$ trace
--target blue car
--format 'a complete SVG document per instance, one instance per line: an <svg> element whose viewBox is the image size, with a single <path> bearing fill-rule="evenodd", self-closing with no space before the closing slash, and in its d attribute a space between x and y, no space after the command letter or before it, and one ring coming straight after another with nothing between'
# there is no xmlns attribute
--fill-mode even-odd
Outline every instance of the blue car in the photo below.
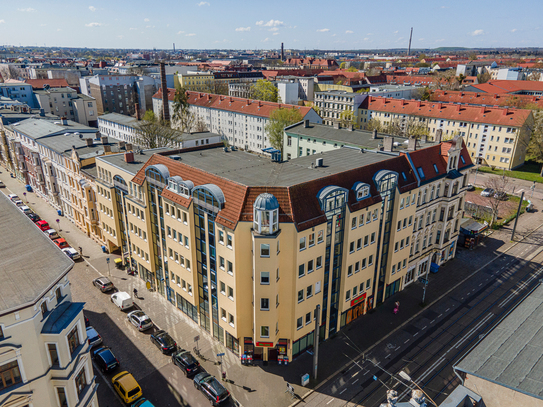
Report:
<svg viewBox="0 0 543 407"><path fill-rule="evenodd" d="M133 404L132 403L131 407L155 407L152 403L144 398L141 398Z"/></svg>

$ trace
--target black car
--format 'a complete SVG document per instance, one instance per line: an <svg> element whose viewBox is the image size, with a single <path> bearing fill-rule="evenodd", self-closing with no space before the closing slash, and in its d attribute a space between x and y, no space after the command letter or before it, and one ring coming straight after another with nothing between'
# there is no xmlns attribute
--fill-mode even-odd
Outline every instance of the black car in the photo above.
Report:
<svg viewBox="0 0 543 407"><path fill-rule="evenodd" d="M198 373L194 378L194 382L195 388L199 389L211 402L213 406L218 406L229 398L230 394L228 390L213 376L206 372Z"/></svg>
<svg viewBox="0 0 543 407"><path fill-rule="evenodd" d="M161 350L163 354L167 354L172 352L177 349L177 345L175 341L165 330L160 330L150 335L150 340Z"/></svg>
<svg viewBox="0 0 543 407"><path fill-rule="evenodd" d="M42 219L39 216L33 212L28 212L30 213L26 213L26 214L34 223Z"/></svg>
<svg viewBox="0 0 543 407"><path fill-rule="evenodd" d="M120 364L118 360L114 355L110 348L106 346L104 346L92 352L92 357L96 364L102 372L109 372L115 370Z"/></svg>
<svg viewBox="0 0 543 407"><path fill-rule="evenodd" d="M188 350L180 349L172 355L172 359L173 363L181 369L185 375L185 376L189 377L195 375L199 370L200 364L193 356Z"/></svg>

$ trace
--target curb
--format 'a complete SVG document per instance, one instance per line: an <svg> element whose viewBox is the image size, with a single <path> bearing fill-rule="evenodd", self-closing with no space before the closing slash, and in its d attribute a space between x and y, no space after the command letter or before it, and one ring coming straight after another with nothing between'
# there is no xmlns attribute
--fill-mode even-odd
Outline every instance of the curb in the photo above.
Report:
<svg viewBox="0 0 543 407"><path fill-rule="evenodd" d="M513 244L508 248L466 277L441 295L425 307L398 326L365 350L362 354L352 360L342 367L338 369L327 377L313 389L310 390L294 402L287 407L293 407L304 401L308 397L327 383L332 378L348 367L352 366L362 358L364 354L370 351L385 340L410 322L461 285L478 273L483 269L506 253L514 247L523 241L543 226L543 223L524 236L518 241ZM543 247L538 250L534 257L538 255L543 249Z"/></svg>

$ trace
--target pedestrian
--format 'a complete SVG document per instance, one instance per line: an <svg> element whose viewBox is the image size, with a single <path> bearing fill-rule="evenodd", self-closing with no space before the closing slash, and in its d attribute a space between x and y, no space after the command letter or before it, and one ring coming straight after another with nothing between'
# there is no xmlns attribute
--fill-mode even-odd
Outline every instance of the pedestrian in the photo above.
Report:
<svg viewBox="0 0 543 407"><path fill-rule="evenodd" d="M138 293L136 288L134 288L133 293L134 293L134 297L137 298L138 298Z"/></svg>
<svg viewBox="0 0 543 407"><path fill-rule="evenodd" d="M83 255L83 251L82 247L79 247L79 251L81 255Z"/></svg>
<svg viewBox="0 0 543 407"><path fill-rule="evenodd" d="M395 304L394 312L396 315L399 311L400 302L398 301L396 301Z"/></svg>

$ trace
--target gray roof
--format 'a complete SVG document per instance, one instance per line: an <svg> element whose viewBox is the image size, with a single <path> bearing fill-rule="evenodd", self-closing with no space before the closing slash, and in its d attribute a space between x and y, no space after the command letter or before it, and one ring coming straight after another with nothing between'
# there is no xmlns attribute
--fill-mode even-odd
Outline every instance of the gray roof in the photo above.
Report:
<svg viewBox="0 0 543 407"><path fill-rule="evenodd" d="M304 122L300 122L285 129L285 133L294 136L303 136L315 139L319 142L324 141L356 147L368 149L377 149L383 145L384 139L388 134L378 133L376 139L372 139L372 131L362 130L334 129L334 127L326 125L314 123L309 123L309 127L304 127ZM407 149L407 137L394 136L394 142L400 143L394 147L395 152ZM423 143L420 139L417 142L417 148L422 148L437 144L430 141Z"/></svg>
<svg viewBox="0 0 543 407"><path fill-rule="evenodd" d="M39 300L60 279L73 267L73 262L42 232L34 225L32 221L19 210L4 194L0 193L0 230L5 233L0 233L0 297L0 313L11 312L15 309L31 305ZM17 231L15 235L7 231Z"/></svg>
<svg viewBox="0 0 543 407"><path fill-rule="evenodd" d="M30 138L37 139L44 137L71 132L89 133L96 134L97 129L93 128L68 120L66 125L56 124L52 121L44 118L30 118L10 126L13 130L21 133Z"/></svg>
<svg viewBox="0 0 543 407"><path fill-rule="evenodd" d="M367 165L386 160L391 158L390 154L368 151L362 154L359 149L347 148L342 148L314 155L301 157L280 163L273 163L269 157L261 156L238 150L231 152L224 152L222 148L218 147L199 151L184 152L180 154L180 162L184 164L247 186L282 186L286 187L303 183L354 169ZM324 167L312 168L317 158L324 158Z"/></svg>
<svg viewBox="0 0 543 407"><path fill-rule="evenodd" d="M50 88L46 90L44 89L40 89L34 90L34 93L39 94L61 93L76 93L78 92L74 89L67 87L53 87L55 88Z"/></svg>
<svg viewBox="0 0 543 407"><path fill-rule="evenodd" d="M124 154L115 154L104 156L97 158L97 160L103 161L120 169L124 171L133 176L139 171L153 154L163 152L170 151L173 149L167 148L157 148L155 149L151 149L134 151L134 162L128 163L125 161ZM126 181L127 183L132 179L127 179Z"/></svg>
<svg viewBox="0 0 543 407"><path fill-rule="evenodd" d="M129 116L116 113L107 113L109 114L105 114L98 117L98 120L102 119L111 122L124 125L130 127L135 127L138 122L134 117Z"/></svg>
<svg viewBox="0 0 543 407"><path fill-rule="evenodd" d="M543 400L543 285L541 284L518 305L481 341L465 355L455 367L455 369L484 379L532 396Z"/></svg>

